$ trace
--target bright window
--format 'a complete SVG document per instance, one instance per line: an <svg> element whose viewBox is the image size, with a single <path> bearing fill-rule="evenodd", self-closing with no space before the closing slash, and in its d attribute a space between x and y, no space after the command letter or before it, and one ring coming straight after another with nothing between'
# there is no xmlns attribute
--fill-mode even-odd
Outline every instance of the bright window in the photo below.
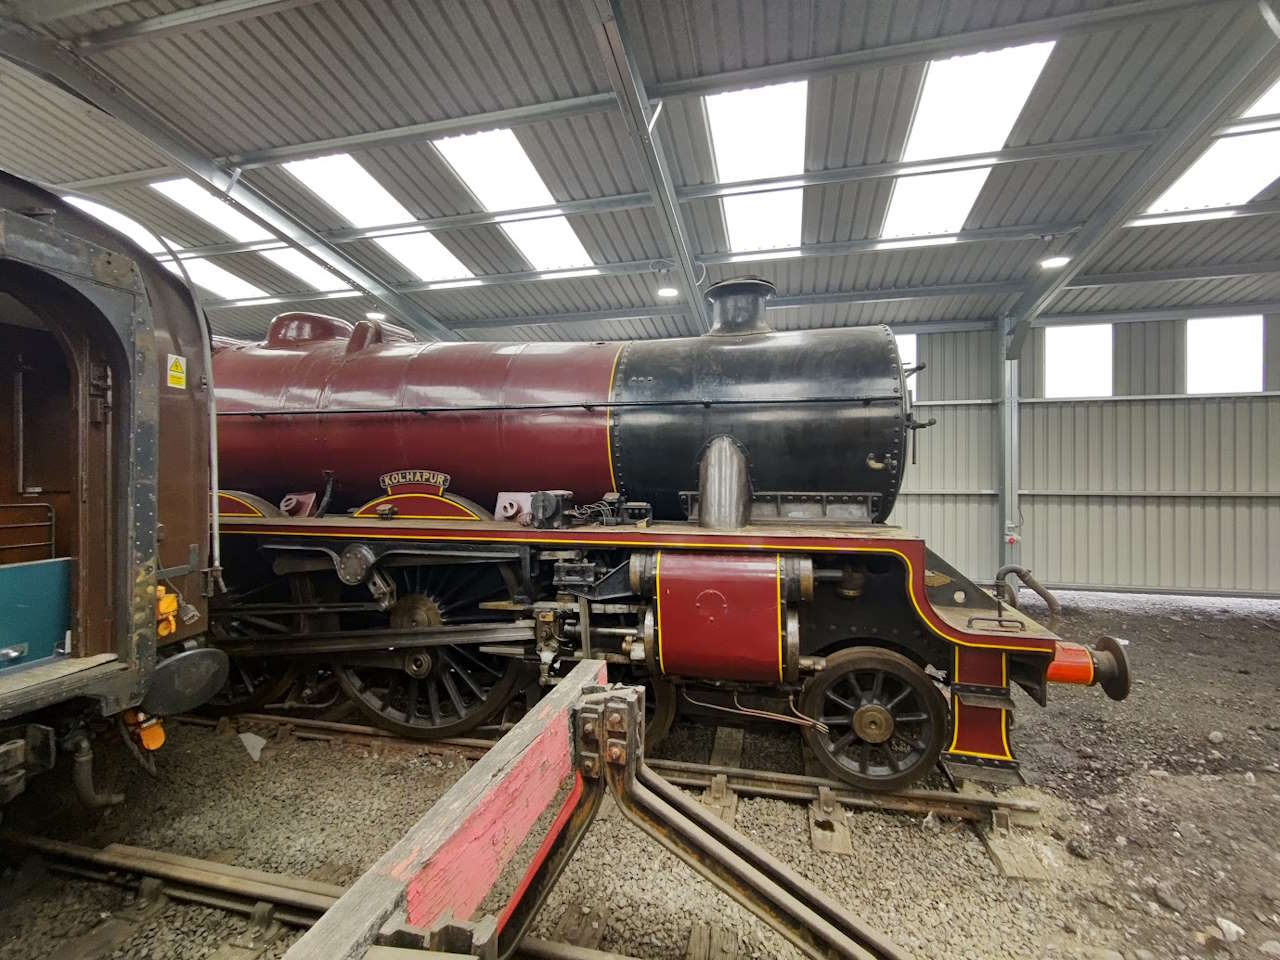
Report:
<svg viewBox="0 0 1280 960"><path fill-rule="evenodd" d="M99 202L76 196L67 195L61 199L128 237L148 252L154 254L163 253L163 246L155 234L135 220L116 210Z"/></svg>
<svg viewBox="0 0 1280 960"><path fill-rule="evenodd" d="M1048 398L1066 398L1111 396L1113 392L1112 373L1112 356L1113 344L1112 327L1108 323L1076 326L1055 326L1046 328L1044 348L1045 359L1044 396Z"/></svg>
<svg viewBox="0 0 1280 960"><path fill-rule="evenodd" d="M721 183L803 174L807 107L807 81L799 81L707 96L704 100L717 177ZM803 189L789 190L727 196L721 199L730 249L735 252L795 247L801 244ZM768 124L762 136L761 122Z"/></svg>
<svg viewBox="0 0 1280 960"><path fill-rule="evenodd" d="M903 160L920 160L1001 150L1054 46L1052 41L930 61L903 153ZM957 233L964 223L990 172L990 167L896 178L882 234L886 237Z"/></svg>
<svg viewBox="0 0 1280 960"><path fill-rule="evenodd" d="M457 175L486 210L501 211L555 205L555 200L515 135L510 129L498 129L433 141L436 147ZM593 261L566 218L557 216L502 224L504 230L534 270L546 271L589 266Z"/></svg>
<svg viewBox="0 0 1280 960"><path fill-rule="evenodd" d="M1280 130L1259 133L1222 137L1209 146L1199 157L1146 211L1151 214L1241 204L1247 202L1280 176Z"/></svg>
<svg viewBox="0 0 1280 960"><path fill-rule="evenodd" d="M183 259L183 264L193 282L219 299L244 299L266 297L266 293L258 287L203 258ZM128 237L150 253L163 255L166 249L157 236L134 219L101 203L76 196L64 196L65 201ZM181 278L182 274L177 264L167 259L162 262L164 267ZM173 251L182 251L182 247L168 237L165 241Z"/></svg>
<svg viewBox="0 0 1280 960"><path fill-rule="evenodd" d="M224 233L235 241L244 243L275 240L270 232L235 209L228 203L215 196L190 179L179 178L153 183L149 186ZM296 249L280 249L257 251L261 255L314 289L323 291L351 289L349 285Z"/></svg>
<svg viewBox="0 0 1280 960"><path fill-rule="evenodd" d="M1186 391L1191 394L1212 393L1240 393L1261 391L1263 386L1263 318L1259 315L1230 317L1196 318L1187 320L1187 369Z"/></svg>
<svg viewBox="0 0 1280 960"><path fill-rule="evenodd" d="M193 283L223 300L237 300L268 297L267 293L254 285L204 258L182 259L182 264ZM173 260L165 260L162 265L171 273L182 279L182 272ZM176 252L183 249L171 240L165 239Z"/></svg>
<svg viewBox="0 0 1280 960"><path fill-rule="evenodd" d="M1267 115L1280 114L1280 81L1277 81L1256 101L1241 116L1247 118Z"/></svg>
<svg viewBox="0 0 1280 960"><path fill-rule="evenodd" d="M917 361L917 335L913 334L895 335L901 364L904 369L915 365ZM915 394L915 376L906 380L910 395L914 398Z"/></svg>
<svg viewBox="0 0 1280 960"><path fill-rule="evenodd" d="M284 168L353 226L363 228L412 222L416 218L349 154L339 154L324 157L285 163ZM423 281L447 280L473 276L472 272L432 234L424 231L375 238L374 242Z"/></svg>

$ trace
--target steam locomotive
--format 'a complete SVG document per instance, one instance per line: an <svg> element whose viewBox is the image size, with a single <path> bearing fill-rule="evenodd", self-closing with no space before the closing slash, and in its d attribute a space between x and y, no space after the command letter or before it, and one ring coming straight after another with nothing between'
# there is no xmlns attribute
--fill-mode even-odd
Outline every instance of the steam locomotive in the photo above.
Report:
<svg viewBox="0 0 1280 960"><path fill-rule="evenodd" d="M301 665L324 672L376 722L411 737L456 737L497 715L535 676L545 686L578 658L603 657L618 677L649 684L651 741L667 727L679 702L724 714L795 724L829 773L862 788L895 790L924 776L942 758L968 776L1009 777L1018 769L1008 741L1015 683L1044 705L1049 682L1099 685L1116 700L1128 695L1128 667L1120 645L1105 638L1095 650L1068 642L975 584L908 532L886 524L903 478L914 417L895 341L886 326L775 332L764 322L769 283L747 277L710 287L711 331L699 338L619 343L422 343L394 325L289 312L275 318L263 343L216 341L214 355L221 473L220 514L230 592L210 614L218 644L234 661L226 701L244 707L276 697Z"/></svg>

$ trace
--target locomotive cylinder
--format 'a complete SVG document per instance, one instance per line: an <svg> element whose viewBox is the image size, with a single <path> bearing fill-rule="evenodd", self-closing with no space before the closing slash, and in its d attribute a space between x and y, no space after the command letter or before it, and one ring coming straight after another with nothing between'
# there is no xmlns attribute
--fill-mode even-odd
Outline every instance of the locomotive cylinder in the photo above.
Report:
<svg viewBox="0 0 1280 960"><path fill-rule="evenodd" d="M722 282L708 290L715 335L671 340L577 343L417 342L396 329L365 320L354 327L341 320L305 314L280 315L261 344L219 340L213 363L218 398L222 486L278 499L293 491L321 489L328 471L334 476L333 507L353 507L376 495L380 475L409 467L428 467L452 475L451 491L492 509L498 492L569 488L582 503L610 492L652 503L657 519L682 519L696 508L703 453L717 437L730 437L744 457L757 520L770 511L784 519L806 502L832 517L881 521L889 514L901 482L908 424L907 394L894 338L885 326L775 332L762 320L771 285L751 279Z"/></svg>

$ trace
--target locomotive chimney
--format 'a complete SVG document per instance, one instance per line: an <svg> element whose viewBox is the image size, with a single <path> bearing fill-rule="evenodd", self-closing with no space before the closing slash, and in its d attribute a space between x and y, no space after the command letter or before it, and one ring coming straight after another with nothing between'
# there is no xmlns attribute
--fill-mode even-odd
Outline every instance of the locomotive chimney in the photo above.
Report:
<svg viewBox="0 0 1280 960"><path fill-rule="evenodd" d="M706 290L705 295L712 305L712 325L708 335L715 336L737 336L771 332L765 320L765 301L776 293L775 287L767 281L756 277L742 277L719 282Z"/></svg>

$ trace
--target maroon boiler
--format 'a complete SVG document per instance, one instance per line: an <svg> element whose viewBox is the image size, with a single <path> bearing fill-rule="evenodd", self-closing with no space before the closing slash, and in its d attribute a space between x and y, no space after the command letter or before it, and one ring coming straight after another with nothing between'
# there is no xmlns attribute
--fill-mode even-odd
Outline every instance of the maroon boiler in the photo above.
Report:
<svg viewBox="0 0 1280 960"><path fill-rule="evenodd" d="M381 475L418 466L454 475L453 490L492 510L500 490L573 489L581 503L613 490L607 410L610 386L620 343L419 343L384 325L364 321L355 327L333 318L287 313L275 319L264 343L217 342L213 367L217 390L221 487L249 491L278 501L285 493L323 489L327 470L335 474L334 507L352 507L376 497Z"/></svg>

